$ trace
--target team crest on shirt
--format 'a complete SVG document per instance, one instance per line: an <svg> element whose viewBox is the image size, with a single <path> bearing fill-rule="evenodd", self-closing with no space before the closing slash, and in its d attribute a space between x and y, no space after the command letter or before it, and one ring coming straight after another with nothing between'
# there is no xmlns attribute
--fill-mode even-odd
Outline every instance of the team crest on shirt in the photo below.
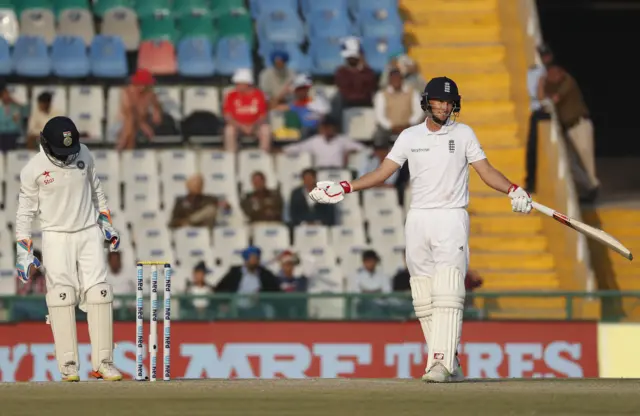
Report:
<svg viewBox="0 0 640 416"><path fill-rule="evenodd" d="M451 139L450 141L449 139L449 152L451 153L455 153L455 141Z"/></svg>
<svg viewBox="0 0 640 416"><path fill-rule="evenodd" d="M63 132L63 144L67 147L71 146L72 142L72 134L70 131L67 131Z"/></svg>

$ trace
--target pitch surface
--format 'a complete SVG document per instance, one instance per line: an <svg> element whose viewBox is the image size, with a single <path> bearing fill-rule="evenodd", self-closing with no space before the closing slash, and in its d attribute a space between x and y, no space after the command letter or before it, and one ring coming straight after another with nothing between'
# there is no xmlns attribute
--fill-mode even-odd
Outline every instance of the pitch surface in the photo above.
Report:
<svg viewBox="0 0 640 416"><path fill-rule="evenodd" d="M480 380L448 385L425 384L417 380L309 379L303 380L179 380L168 382L125 382L111 383L98 381L75 383L0 383L0 415L72 415L94 416L111 415L196 416L203 415L284 416L295 415L306 416L325 415L336 416L427 415L565 415L627 415L638 414L640 407L640 380L583 379L579 380Z"/></svg>

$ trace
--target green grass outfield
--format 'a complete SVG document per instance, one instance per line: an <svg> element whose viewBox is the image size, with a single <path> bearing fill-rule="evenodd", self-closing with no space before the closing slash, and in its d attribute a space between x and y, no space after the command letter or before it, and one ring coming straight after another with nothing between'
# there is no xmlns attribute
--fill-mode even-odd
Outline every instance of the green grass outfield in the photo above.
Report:
<svg viewBox="0 0 640 416"><path fill-rule="evenodd" d="M304 380L177 380L169 382L111 382L98 381L75 383L0 383L0 412L1 416L18 415L81 415L85 416L116 415L187 416L210 415L275 415L279 416L298 415L302 416L319 415L339 416L454 415L640 415L640 380L586 379L561 380L557 379L517 380L475 380L457 384L425 384L417 380L308 379Z"/></svg>

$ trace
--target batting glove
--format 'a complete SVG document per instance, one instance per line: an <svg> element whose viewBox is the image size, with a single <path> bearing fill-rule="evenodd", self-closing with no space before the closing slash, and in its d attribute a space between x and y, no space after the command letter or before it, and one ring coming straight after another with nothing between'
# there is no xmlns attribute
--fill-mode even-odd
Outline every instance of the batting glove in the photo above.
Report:
<svg viewBox="0 0 640 416"><path fill-rule="evenodd" d="M508 195L511 199L512 208L513 212L525 213L526 214L530 213L532 209L532 200L530 194L520 187L514 184L512 184L508 191Z"/></svg>
<svg viewBox="0 0 640 416"><path fill-rule="evenodd" d="M317 182L316 186L309 194L310 198L317 203L326 204L336 204L344 199L344 194L352 192L351 184L347 181L344 181L337 183L329 181Z"/></svg>
<svg viewBox="0 0 640 416"><path fill-rule="evenodd" d="M98 219L98 223L105 238L110 244L109 248L111 252L115 252L119 250L119 246L120 242L119 234L112 224L110 214L109 212L101 212Z"/></svg>
<svg viewBox="0 0 640 416"><path fill-rule="evenodd" d="M41 263L38 259L34 257L32 250L32 240L28 239L17 241L16 246L17 257L16 264L17 277L24 283L28 283L34 267L37 269L41 267Z"/></svg>

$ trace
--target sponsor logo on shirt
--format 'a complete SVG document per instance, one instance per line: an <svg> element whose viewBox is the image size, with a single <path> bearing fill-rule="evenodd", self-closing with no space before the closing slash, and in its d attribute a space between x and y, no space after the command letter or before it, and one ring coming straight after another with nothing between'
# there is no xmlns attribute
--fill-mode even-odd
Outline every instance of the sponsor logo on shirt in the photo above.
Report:
<svg viewBox="0 0 640 416"><path fill-rule="evenodd" d="M51 177L51 172L47 171L42 172L45 179L44 180L44 184L46 185L50 184L54 182L54 178Z"/></svg>
<svg viewBox="0 0 640 416"><path fill-rule="evenodd" d="M411 152L427 152L431 149L427 148L419 148L415 149L411 149Z"/></svg>

